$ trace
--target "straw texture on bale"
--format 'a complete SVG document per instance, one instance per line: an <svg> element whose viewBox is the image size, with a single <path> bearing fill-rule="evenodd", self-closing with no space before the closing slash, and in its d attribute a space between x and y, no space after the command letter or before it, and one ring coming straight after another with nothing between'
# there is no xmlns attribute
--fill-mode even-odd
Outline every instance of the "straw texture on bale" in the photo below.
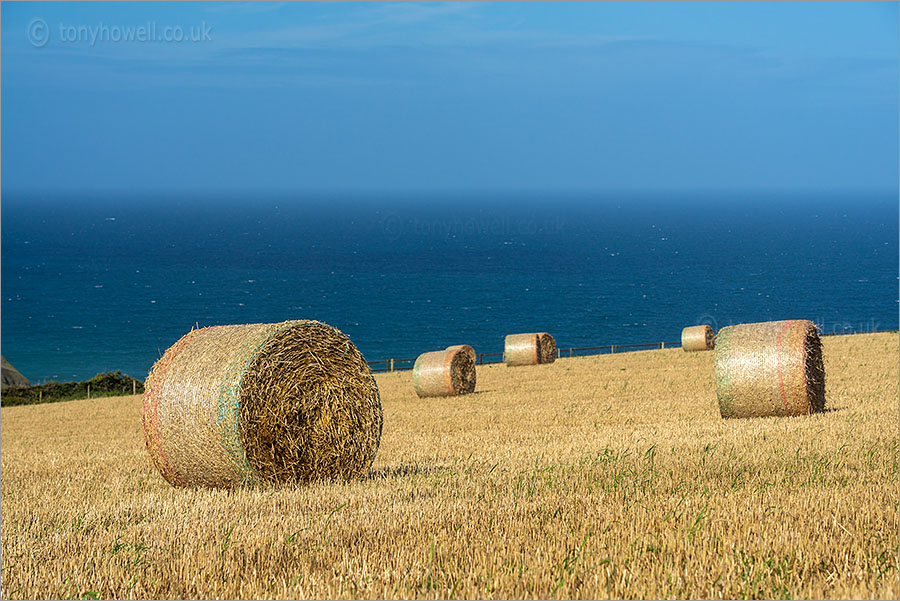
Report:
<svg viewBox="0 0 900 601"><path fill-rule="evenodd" d="M707 325L699 325L695 326L685 327L682 332L681 339L681 343L682 349L687 352L712 350L715 345L715 335L711 326Z"/></svg>
<svg viewBox="0 0 900 601"><path fill-rule="evenodd" d="M539 363L543 364L547 364L555 362L557 355L557 349L555 339L548 333L542 332L538 334Z"/></svg>
<svg viewBox="0 0 900 601"><path fill-rule="evenodd" d="M545 332L537 333L515 334L505 336L504 356L507 366L517 366L553 363L556 359L557 351L555 341L551 335Z"/></svg>
<svg viewBox="0 0 900 601"><path fill-rule="evenodd" d="M423 353L416 360L413 371L413 381L416 392L419 397L455 396L474 392L476 384L475 355L473 347L466 345L455 345L444 350Z"/></svg>
<svg viewBox="0 0 900 601"><path fill-rule="evenodd" d="M146 446L153 463L167 481L176 486L227 486L273 482L303 482L323 478L354 479L369 470L380 442L383 415L377 386L365 359L344 333L317 321L290 321L282 323L216 326L191 331L175 343L152 368L145 385L142 421Z"/></svg>
<svg viewBox="0 0 900 601"><path fill-rule="evenodd" d="M476 362L476 355L475 351L473 347L469 345L453 345L447 347L447 351L457 350L461 350L467 353L470 357L473 364L473 366Z"/></svg>
<svg viewBox="0 0 900 601"><path fill-rule="evenodd" d="M715 361L715 375L717 396L722 417L753 417L801 415L823 411L825 406L825 375L820 341L816 327L812 322L804 320L792 320L739 325L722 328L716 338Z"/></svg>

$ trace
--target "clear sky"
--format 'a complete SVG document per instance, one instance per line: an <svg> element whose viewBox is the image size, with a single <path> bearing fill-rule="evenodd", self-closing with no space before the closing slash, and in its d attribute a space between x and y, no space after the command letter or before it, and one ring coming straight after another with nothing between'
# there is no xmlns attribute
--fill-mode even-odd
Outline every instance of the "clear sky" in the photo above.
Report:
<svg viewBox="0 0 900 601"><path fill-rule="evenodd" d="M108 4L2 3L2 193L131 191L446 190L896 190L898 185L898 3L520 3ZM142 25L157 41L120 39L139 36ZM166 41L180 33L193 41Z"/></svg>

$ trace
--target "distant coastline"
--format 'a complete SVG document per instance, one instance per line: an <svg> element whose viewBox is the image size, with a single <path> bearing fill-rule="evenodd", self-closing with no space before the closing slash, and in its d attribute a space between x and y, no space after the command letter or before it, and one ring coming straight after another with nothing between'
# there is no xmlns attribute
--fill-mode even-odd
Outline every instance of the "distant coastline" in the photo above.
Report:
<svg viewBox="0 0 900 601"><path fill-rule="evenodd" d="M2 388L5 388L9 386L30 386L29 380L22 375L16 368L9 363L5 357L0 356L0 361L2 361Z"/></svg>

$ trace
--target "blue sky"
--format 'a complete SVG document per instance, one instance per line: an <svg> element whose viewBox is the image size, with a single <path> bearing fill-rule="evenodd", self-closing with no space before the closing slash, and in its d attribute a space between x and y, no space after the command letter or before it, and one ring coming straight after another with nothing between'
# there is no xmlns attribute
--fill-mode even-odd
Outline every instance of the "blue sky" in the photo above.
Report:
<svg viewBox="0 0 900 601"><path fill-rule="evenodd" d="M202 191L594 190L897 190L898 180L898 3L758 3L496 3L112 4L2 3L2 193ZM178 26L187 37L207 31L208 39L180 42L116 41L108 37L151 24L160 36ZM84 39L104 27L107 39Z"/></svg>

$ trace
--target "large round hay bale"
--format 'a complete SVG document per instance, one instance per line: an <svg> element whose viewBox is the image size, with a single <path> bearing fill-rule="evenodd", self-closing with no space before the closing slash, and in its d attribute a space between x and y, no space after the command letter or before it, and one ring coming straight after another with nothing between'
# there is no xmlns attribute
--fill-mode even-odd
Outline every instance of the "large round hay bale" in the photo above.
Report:
<svg viewBox="0 0 900 601"><path fill-rule="evenodd" d="M474 392L476 384L475 355L473 347L467 345L456 345L441 351L426 352L420 355L415 362L413 372L413 379L414 387L419 397L455 396Z"/></svg>
<svg viewBox="0 0 900 601"><path fill-rule="evenodd" d="M284 323L218 326L193 330L175 343L154 366L146 381L142 419L146 446L156 468L172 485L228 486L266 482L303 482L324 478L352 479L368 471L379 445L383 418L378 388L365 359L348 337L333 327L314 321L289 321Z"/></svg>
<svg viewBox="0 0 900 601"><path fill-rule="evenodd" d="M715 374L717 395L722 417L753 417L802 415L825 410L825 376L820 341L816 327L812 322L804 320L792 320L738 325L722 328L716 337L715 362Z"/></svg>
<svg viewBox="0 0 900 601"><path fill-rule="evenodd" d="M707 325L699 325L695 326L685 327L682 332L681 339L681 344L682 348L685 352L704 351L713 349L715 345L715 335L711 326Z"/></svg>
<svg viewBox="0 0 900 601"><path fill-rule="evenodd" d="M506 365L511 366L531 365L551 363L555 361L557 352L555 341L551 335L545 332L514 334L506 336L504 352Z"/></svg>

